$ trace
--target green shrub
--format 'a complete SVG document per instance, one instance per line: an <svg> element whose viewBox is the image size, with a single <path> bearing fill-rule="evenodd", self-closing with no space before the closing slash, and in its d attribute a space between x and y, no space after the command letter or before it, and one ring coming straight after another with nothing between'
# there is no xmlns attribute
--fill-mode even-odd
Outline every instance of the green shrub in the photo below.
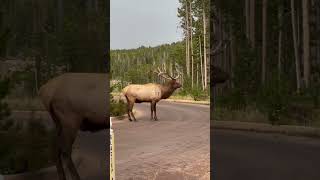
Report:
<svg viewBox="0 0 320 180"><path fill-rule="evenodd" d="M223 107L232 110L243 110L248 105L246 97L241 90L237 89L233 89L233 90L228 93L228 94L224 96L220 96L216 97L216 100L217 106Z"/></svg>
<svg viewBox="0 0 320 180"><path fill-rule="evenodd" d="M195 88L191 90L191 95L195 101L197 101L206 100L208 97L207 93L198 87L199 88Z"/></svg>
<svg viewBox="0 0 320 180"><path fill-rule="evenodd" d="M273 81L261 88L257 97L257 103L256 103L258 108L261 112L266 114L270 123L274 125L277 124L281 124L284 122L281 122L283 117L286 116L287 112L288 112L289 100L291 100L290 95L287 88L282 84L278 83L278 81Z"/></svg>
<svg viewBox="0 0 320 180"><path fill-rule="evenodd" d="M118 99L115 99L111 93L110 94L110 115L113 116L120 116L124 114L125 114L127 106L126 105L124 102ZM117 88L118 86L119 85L114 85L110 87L110 92L111 92Z"/></svg>
<svg viewBox="0 0 320 180"><path fill-rule="evenodd" d="M116 101L112 100L110 103L111 107L111 113L110 111L111 116L120 116L124 114L125 114L127 108L125 103L122 101Z"/></svg>

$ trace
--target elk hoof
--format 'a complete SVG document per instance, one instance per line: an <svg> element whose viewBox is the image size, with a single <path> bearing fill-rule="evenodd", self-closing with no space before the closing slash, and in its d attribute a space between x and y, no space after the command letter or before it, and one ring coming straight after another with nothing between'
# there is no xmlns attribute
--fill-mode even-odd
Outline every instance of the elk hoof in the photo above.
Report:
<svg viewBox="0 0 320 180"><path fill-rule="evenodd" d="M153 120L158 121L158 118L156 118Z"/></svg>
<svg viewBox="0 0 320 180"><path fill-rule="evenodd" d="M132 119L129 119L129 121L132 121Z"/></svg>

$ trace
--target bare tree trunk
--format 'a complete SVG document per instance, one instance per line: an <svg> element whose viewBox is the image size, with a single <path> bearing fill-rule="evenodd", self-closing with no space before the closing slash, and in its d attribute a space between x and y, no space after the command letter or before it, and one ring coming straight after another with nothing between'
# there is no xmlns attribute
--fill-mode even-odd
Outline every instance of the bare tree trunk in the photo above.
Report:
<svg viewBox="0 0 320 180"><path fill-rule="evenodd" d="M61 32L63 27L63 19L64 15L63 4L63 0L57 0L58 13L57 14L58 18L57 16L57 21L58 31Z"/></svg>
<svg viewBox="0 0 320 180"><path fill-rule="evenodd" d="M36 55L35 60L35 76L36 74L35 79L35 86L36 94L38 94L39 87L39 83L41 76L40 77L41 67L41 57L38 55Z"/></svg>
<svg viewBox="0 0 320 180"><path fill-rule="evenodd" d="M250 40L252 48L255 48L255 0L250 0L250 9L249 7L250 11L250 32L249 30Z"/></svg>
<svg viewBox="0 0 320 180"><path fill-rule="evenodd" d="M245 13L243 14L245 14L246 26L246 36L249 40L250 32L250 0L245 0L245 10L244 8Z"/></svg>
<svg viewBox="0 0 320 180"><path fill-rule="evenodd" d="M297 36L296 32L295 17L295 11L294 0L291 0L291 16L292 24L293 36L294 46L295 60L296 70L297 92L300 93L301 86L300 83L300 67L298 51Z"/></svg>
<svg viewBox="0 0 320 180"><path fill-rule="evenodd" d="M282 5L280 5L278 9L278 18L279 28L278 45L278 78L279 84L280 86L282 67L281 67L282 65L281 61L282 53L282 23L283 25L282 20L282 14L283 10L282 9Z"/></svg>
<svg viewBox="0 0 320 180"><path fill-rule="evenodd" d="M34 72L35 86L34 84L35 88L34 94L35 96L38 92L38 83L39 85L38 80L38 71L36 67L34 68Z"/></svg>
<svg viewBox="0 0 320 180"><path fill-rule="evenodd" d="M309 21L309 14L308 0L302 0L302 4L303 24L303 56L304 74L304 79L305 87L307 88L309 87L310 79L310 57L309 59L310 53L310 40Z"/></svg>
<svg viewBox="0 0 320 180"><path fill-rule="evenodd" d="M204 89L204 77L203 74L204 76L203 71L202 54L202 48L201 37L200 35L199 40L200 44L199 45L200 59L199 57L200 61L200 69L201 81L201 85L203 91Z"/></svg>
<svg viewBox="0 0 320 180"><path fill-rule="evenodd" d="M198 88L199 85L199 65L197 62L196 69L196 84Z"/></svg>
<svg viewBox="0 0 320 180"><path fill-rule="evenodd" d="M204 87L206 90L207 86L208 80L207 74L208 76L207 69L207 54L206 47L207 49L206 40L206 29L207 31L206 24L206 19L205 6L203 2L203 14L202 12L203 18L202 16L203 20L203 42L204 40L203 45L203 49L204 65L203 63L204 71Z"/></svg>
<svg viewBox="0 0 320 180"><path fill-rule="evenodd" d="M187 76L190 76L190 56L189 51L190 53L189 41L190 37L189 39L189 16L188 9L189 11L188 4L187 2L186 4L186 18L185 16L186 20L186 64Z"/></svg>
<svg viewBox="0 0 320 180"><path fill-rule="evenodd" d="M267 24L267 0L263 0L262 9L262 72L262 83L264 86L266 79L266 47L266 42Z"/></svg>
<svg viewBox="0 0 320 180"><path fill-rule="evenodd" d="M193 89L194 83L194 64L193 49L193 31L192 27L193 29L192 16L192 9L191 5L192 5L190 1L190 7L189 5L190 13L190 39L191 55L191 72L192 80L191 84Z"/></svg>
<svg viewBox="0 0 320 180"><path fill-rule="evenodd" d="M233 34L233 28L231 24L230 27L230 39L231 43L230 41L231 45L230 43L231 58L231 62L230 67L231 65L230 72L231 77L230 80L231 84L231 88L234 88L234 81L233 79L234 75L234 71L233 71L236 59L235 52L235 40Z"/></svg>

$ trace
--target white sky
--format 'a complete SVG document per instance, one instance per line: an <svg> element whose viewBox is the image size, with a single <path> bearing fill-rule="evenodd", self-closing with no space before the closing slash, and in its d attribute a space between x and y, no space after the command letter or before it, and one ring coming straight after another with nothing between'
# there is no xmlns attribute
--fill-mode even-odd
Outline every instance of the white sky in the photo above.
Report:
<svg viewBox="0 0 320 180"><path fill-rule="evenodd" d="M111 49L123 49L136 48L142 46L154 46L166 43L176 42L182 39L182 31L179 24L179 19L177 16L177 9L179 6L178 0L111 0L111 12L110 17L111 39L110 43Z"/></svg>

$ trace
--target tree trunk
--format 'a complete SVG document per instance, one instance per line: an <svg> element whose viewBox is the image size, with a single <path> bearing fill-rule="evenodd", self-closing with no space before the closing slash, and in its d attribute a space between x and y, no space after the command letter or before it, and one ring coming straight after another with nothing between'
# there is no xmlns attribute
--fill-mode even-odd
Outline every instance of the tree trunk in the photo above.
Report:
<svg viewBox="0 0 320 180"><path fill-rule="evenodd" d="M230 67L231 65L230 71L231 79L230 77L231 88L234 88L234 83L233 79L234 75L234 66L236 61L235 48L236 47L235 44L235 40L233 34L233 28L231 24L230 27L230 42L231 40L230 45L231 56L231 60Z"/></svg>
<svg viewBox="0 0 320 180"><path fill-rule="evenodd" d="M282 20L282 5L279 5L278 12L278 23L279 27L278 44L278 81L280 86L281 82L280 84L281 79L281 75L282 69L281 71L282 65L281 61L282 53L282 23L283 25Z"/></svg>
<svg viewBox="0 0 320 180"><path fill-rule="evenodd" d="M199 40L199 44L200 42L199 46L200 58L199 57L200 61L200 69L201 81L201 85L203 91L204 89L204 77L203 74L204 76L203 71L202 54L202 45L201 40L202 42L201 37L200 35Z"/></svg>
<svg viewBox="0 0 320 180"><path fill-rule="evenodd" d="M36 55L35 60L35 86L36 94L38 94L39 87L39 83L41 80L41 57L38 55Z"/></svg>
<svg viewBox="0 0 320 180"><path fill-rule="evenodd" d="M251 47L254 48L255 48L255 0L250 0L250 9L249 7L250 11L250 32L249 30L250 39Z"/></svg>
<svg viewBox="0 0 320 180"><path fill-rule="evenodd" d="M203 55L204 61L203 65L204 69L204 87L206 90L207 86L208 79L207 74L208 76L207 69L207 54L206 47L207 49L206 40L206 21L205 6L203 2L203 14L202 12L203 18L202 16L203 22L203 42L204 40L203 45Z"/></svg>
<svg viewBox="0 0 320 180"><path fill-rule="evenodd" d="M262 83L264 86L266 79L266 47L266 42L267 24L267 0L263 0L262 9L262 72Z"/></svg>
<svg viewBox="0 0 320 180"><path fill-rule="evenodd" d="M245 13L243 14L245 14L246 26L246 36L249 40L250 32L250 0L245 0L245 10L244 8Z"/></svg>
<svg viewBox="0 0 320 180"><path fill-rule="evenodd" d="M307 88L309 87L310 79L310 57L309 59L310 53L310 40L309 21L309 14L308 0L302 0L302 4L303 24L303 56L304 74L304 79L305 87Z"/></svg>
<svg viewBox="0 0 320 180"><path fill-rule="evenodd" d="M189 41L190 37L189 39L189 16L188 12L189 8L188 7L188 3L186 3L186 18L185 16L186 22L186 63L187 77L190 76L190 58L189 51L190 53Z"/></svg>
<svg viewBox="0 0 320 180"><path fill-rule="evenodd" d="M291 0L291 15L293 35L294 49L295 57L296 73L297 93L300 93L300 87L301 89L300 80L300 67L298 51L297 36L296 32L295 17L295 9L294 0Z"/></svg>
<svg viewBox="0 0 320 180"><path fill-rule="evenodd" d="M197 62L196 69L196 84L198 88L199 85L199 65Z"/></svg>
<svg viewBox="0 0 320 180"><path fill-rule="evenodd" d="M63 6L63 0L57 0L57 8L58 6L57 10L58 8L57 18L57 22L58 32L62 32L63 26L64 9Z"/></svg>
<svg viewBox="0 0 320 180"><path fill-rule="evenodd" d="M193 28L192 17L192 9L191 5L192 5L190 1L190 7L189 5L190 13L190 45L191 49L190 47L191 53L191 75L192 79L191 77L192 80L191 85L193 89L194 83L194 65L193 50L193 31L192 26Z"/></svg>

